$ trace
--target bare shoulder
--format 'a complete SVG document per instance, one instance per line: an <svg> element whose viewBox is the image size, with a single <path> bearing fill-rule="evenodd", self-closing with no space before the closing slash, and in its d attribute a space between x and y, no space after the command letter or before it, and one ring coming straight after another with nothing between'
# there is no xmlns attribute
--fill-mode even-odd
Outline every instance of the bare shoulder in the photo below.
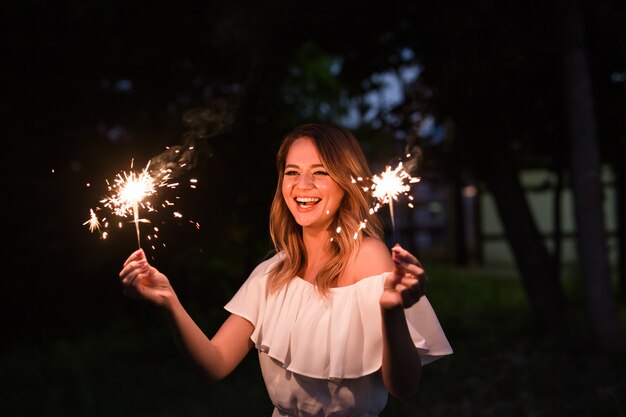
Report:
<svg viewBox="0 0 626 417"><path fill-rule="evenodd" d="M356 255L352 265L354 281L358 281L361 279L393 270L393 263L391 259L391 254L389 249L384 242L378 239L370 237L366 237L363 241L360 250Z"/></svg>

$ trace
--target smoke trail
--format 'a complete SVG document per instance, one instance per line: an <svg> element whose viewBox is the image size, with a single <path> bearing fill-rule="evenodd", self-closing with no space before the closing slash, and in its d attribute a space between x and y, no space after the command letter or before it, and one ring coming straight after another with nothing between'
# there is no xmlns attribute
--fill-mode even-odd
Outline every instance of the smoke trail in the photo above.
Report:
<svg viewBox="0 0 626 417"><path fill-rule="evenodd" d="M195 166L197 162L198 156L202 154L201 150L208 148L208 140L229 131L234 123L234 112L236 105L232 100L222 99L216 100L206 107L190 109L183 116L183 122L186 127L182 144L168 147L164 152L152 158L150 162L150 170L152 175L159 176L161 172L168 172L172 179Z"/></svg>
<svg viewBox="0 0 626 417"><path fill-rule="evenodd" d="M409 135L406 144L405 148L404 155L401 159L403 161L404 169L408 173L413 176L415 176L419 166L420 166L423 158L423 151L419 144L419 138L415 135Z"/></svg>

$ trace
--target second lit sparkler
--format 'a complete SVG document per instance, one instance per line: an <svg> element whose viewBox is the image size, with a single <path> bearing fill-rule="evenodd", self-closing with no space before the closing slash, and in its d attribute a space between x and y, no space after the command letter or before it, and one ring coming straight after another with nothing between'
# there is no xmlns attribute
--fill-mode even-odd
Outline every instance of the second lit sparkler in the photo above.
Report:
<svg viewBox="0 0 626 417"><path fill-rule="evenodd" d="M376 212L384 203L389 205L392 227L395 232L395 222L393 206L393 202L398 199L398 196L402 194L407 195L411 188L411 184L419 182L420 178L411 176L404 168L401 161L394 170L389 165L380 175L373 175L371 188L373 196L377 201L373 209ZM412 200L411 195L408 199ZM411 203L408 204L412 207Z"/></svg>
<svg viewBox="0 0 626 417"><path fill-rule="evenodd" d="M420 181L420 177L413 177L406 169L401 161L395 168L387 165L384 171L379 174L374 175L369 186L362 188L367 192L371 192L371 195L374 199L374 204L369 213L377 212L383 206L387 204L389 208L393 234L395 234L395 220L393 203L398 200L400 195L407 195L409 200L413 200L412 196L408 195L411 185ZM358 232L365 227L365 223L361 222L359 229L354 235L355 240L358 236ZM363 178L352 179L354 183L363 181ZM413 204L409 201L408 206L412 208Z"/></svg>

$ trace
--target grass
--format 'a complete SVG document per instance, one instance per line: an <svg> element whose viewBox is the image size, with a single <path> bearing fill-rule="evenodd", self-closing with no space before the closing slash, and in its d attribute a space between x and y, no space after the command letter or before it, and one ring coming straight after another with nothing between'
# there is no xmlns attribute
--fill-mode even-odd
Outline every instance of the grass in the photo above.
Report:
<svg viewBox="0 0 626 417"><path fill-rule="evenodd" d="M626 417L626 373L624 356L604 358L594 353L584 326L579 317L573 317L572 330L551 335L538 335L530 324L530 314L519 280L497 274L432 265L430 270L429 298L454 349L455 354L425 366L421 389L415 401L407 403L391 399L381 417L527 416ZM178 354L162 320L154 320L153 311L146 307L133 306L103 324L75 335L51 340L16 340L5 348L0 359L0 416L122 416L144 417L189 416L271 416L272 409L260 373L255 352L251 353L234 373L218 384L205 385ZM202 306L192 302L190 306L191 313L208 333L214 332L225 315L220 306Z"/></svg>

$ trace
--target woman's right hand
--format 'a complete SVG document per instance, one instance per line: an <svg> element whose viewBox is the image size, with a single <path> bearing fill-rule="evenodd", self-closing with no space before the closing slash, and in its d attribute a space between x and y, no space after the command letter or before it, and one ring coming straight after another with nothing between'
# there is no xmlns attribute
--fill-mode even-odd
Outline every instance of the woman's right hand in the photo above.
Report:
<svg viewBox="0 0 626 417"><path fill-rule="evenodd" d="M144 300L148 301L160 307L167 307L177 297L167 277L149 264L142 249L139 249L131 254L125 262L122 269L119 274L123 289L124 294L132 298Z"/></svg>

